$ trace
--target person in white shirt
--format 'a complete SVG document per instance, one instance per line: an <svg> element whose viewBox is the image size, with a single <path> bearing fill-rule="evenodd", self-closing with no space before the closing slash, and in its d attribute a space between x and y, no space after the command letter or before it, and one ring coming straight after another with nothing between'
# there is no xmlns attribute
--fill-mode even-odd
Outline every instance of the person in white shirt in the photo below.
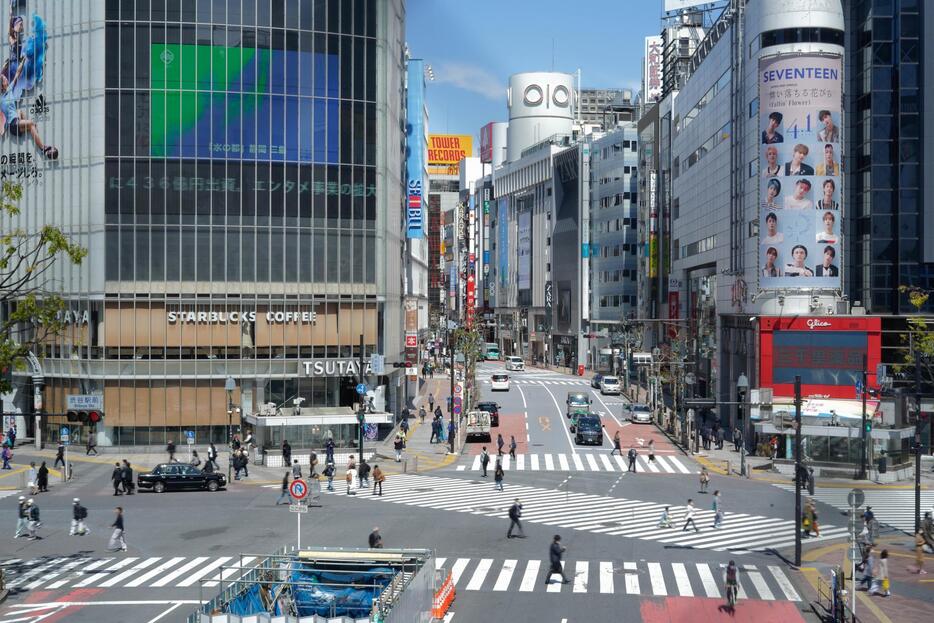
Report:
<svg viewBox="0 0 934 623"><path fill-rule="evenodd" d="M767 235L763 238L762 243L763 244L775 245L780 244L784 241L784 237L783 233L777 231L777 216L774 212L770 212L766 217L766 221Z"/></svg>
<svg viewBox="0 0 934 623"><path fill-rule="evenodd" d="M805 197L811 191L811 184L809 180L805 179L799 179L796 184L794 194L784 198L784 209L813 209L813 201Z"/></svg>
<svg viewBox="0 0 934 623"><path fill-rule="evenodd" d="M778 149L773 145L768 145L765 150L766 165L762 172L763 177L773 177L779 175L781 171L781 165L777 163L778 155Z"/></svg>
<svg viewBox="0 0 934 623"><path fill-rule="evenodd" d="M785 276L792 277L813 277L814 275L811 269L804 265L808 252L806 247L802 245L795 245L792 250L792 254L793 262L786 265L784 270Z"/></svg>
<svg viewBox="0 0 934 623"><path fill-rule="evenodd" d="M685 522L682 531L686 531L689 524L694 528L696 532L699 532L699 528L695 524L694 517L696 509L693 504L693 500L689 498L686 509Z"/></svg>
<svg viewBox="0 0 934 623"><path fill-rule="evenodd" d="M837 241L837 237L834 231L835 217L833 212L826 211L822 217L824 228L823 230L817 233L816 240L819 243L835 244Z"/></svg>
<svg viewBox="0 0 934 623"><path fill-rule="evenodd" d="M780 267L776 265L778 254L776 247L769 247L766 252L766 261L765 265L762 269L762 277L782 277L782 271Z"/></svg>
<svg viewBox="0 0 934 623"><path fill-rule="evenodd" d="M817 140L821 142L839 142L839 130L833 121L832 114L827 110L821 110L819 113L819 121L825 126L817 133Z"/></svg>
<svg viewBox="0 0 934 623"><path fill-rule="evenodd" d="M778 209L779 207L776 201L781 191L781 182L777 179L773 178L768 181L766 192L763 202L763 208L771 210Z"/></svg>

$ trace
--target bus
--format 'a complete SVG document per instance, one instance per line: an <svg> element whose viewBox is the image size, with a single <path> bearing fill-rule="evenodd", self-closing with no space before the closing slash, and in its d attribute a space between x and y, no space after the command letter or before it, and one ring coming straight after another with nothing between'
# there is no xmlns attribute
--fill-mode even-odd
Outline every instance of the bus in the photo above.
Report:
<svg viewBox="0 0 934 623"><path fill-rule="evenodd" d="M484 360L500 360L500 354L499 345L496 343L484 343Z"/></svg>

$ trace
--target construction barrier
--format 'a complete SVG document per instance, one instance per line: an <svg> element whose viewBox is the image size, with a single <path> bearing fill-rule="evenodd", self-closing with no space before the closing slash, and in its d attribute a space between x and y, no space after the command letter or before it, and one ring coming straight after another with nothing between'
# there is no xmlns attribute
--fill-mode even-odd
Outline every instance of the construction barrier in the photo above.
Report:
<svg viewBox="0 0 934 623"><path fill-rule="evenodd" d="M435 592L432 605L432 617L435 619L443 619L455 597L455 589L451 573L449 572L438 590Z"/></svg>

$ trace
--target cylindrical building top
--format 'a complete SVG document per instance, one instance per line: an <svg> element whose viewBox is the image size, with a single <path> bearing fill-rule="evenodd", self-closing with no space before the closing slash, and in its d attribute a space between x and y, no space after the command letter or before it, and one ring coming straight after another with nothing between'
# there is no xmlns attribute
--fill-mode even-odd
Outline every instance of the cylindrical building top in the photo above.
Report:
<svg viewBox="0 0 934 623"><path fill-rule="evenodd" d="M761 2L758 9L760 17L760 32L764 32L787 29L814 28L824 28L844 31L844 16L840 0L770 0Z"/></svg>
<svg viewBox="0 0 934 623"><path fill-rule="evenodd" d="M516 160L524 149L551 136L563 134L570 134L572 130L576 100L573 75L564 73L546 72L528 72L511 75L507 95L507 104L509 111L509 120L507 149L509 162Z"/></svg>

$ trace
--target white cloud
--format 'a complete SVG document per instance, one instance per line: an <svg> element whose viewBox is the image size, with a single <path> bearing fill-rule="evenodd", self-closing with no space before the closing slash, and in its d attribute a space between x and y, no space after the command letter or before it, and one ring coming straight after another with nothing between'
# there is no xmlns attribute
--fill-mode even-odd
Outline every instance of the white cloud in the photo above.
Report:
<svg viewBox="0 0 934 623"><path fill-rule="evenodd" d="M464 63L453 62L435 65L435 82L454 86L480 95L494 101L503 100L505 96L506 84L491 73L481 67Z"/></svg>

